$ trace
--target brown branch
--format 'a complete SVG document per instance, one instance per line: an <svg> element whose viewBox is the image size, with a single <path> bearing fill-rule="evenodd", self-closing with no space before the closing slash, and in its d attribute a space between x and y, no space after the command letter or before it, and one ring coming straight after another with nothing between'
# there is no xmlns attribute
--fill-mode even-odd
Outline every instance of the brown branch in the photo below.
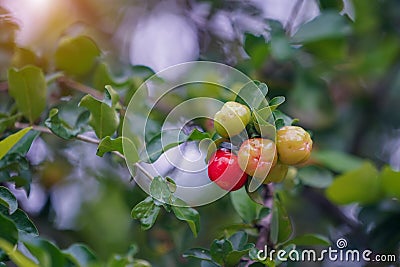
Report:
<svg viewBox="0 0 400 267"><path fill-rule="evenodd" d="M353 230L357 230L360 226L358 222L350 218L346 215L343 212L339 207L335 205L331 202L322 194L310 187L305 186L303 190L303 196L316 206L323 212L328 216L335 220L339 223L346 225Z"/></svg>
<svg viewBox="0 0 400 267"><path fill-rule="evenodd" d="M263 205L268 208L270 209L270 213L265 217L261 219L261 220L258 224L259 229L259 233L258 238L256 243L256 247L260 249L263 249L265 245L266 245L271 248L275 245L271 243L270 236L270 232L272 216L273 202L273 194L274 188L272 183L271 183L264 187L263 197L264 201Z"/></svg>
<svg viewBox="0 0 400 267"><path fill-rule="evenodd" d="M32 127L33 130L43 133L55 135L54 134L49 128L43 126L35 125L30 125L26 123L24 123L16 122L14 126L15 128L19 129L23 129L28 127ZM84 142L98 145L101 141L98 139L93 138L80 134L75 137L76 139ZM153 180L153 176L142 166L141 166L139 162L138 162L134 164L145 176L151 180ZM125 160L126 159L124 155L117 151L112 151L112 153Z"/></svg>
<svg viewBox="0 0 400 267"><path fill-rule="evenodd" d="M56 79L56 80L60 87L65 87L79 91L86 94L89 94L96 98L100 100L103 98L103 93L92 88L83 84L73 80L67 77L63 76Z"/></svg>

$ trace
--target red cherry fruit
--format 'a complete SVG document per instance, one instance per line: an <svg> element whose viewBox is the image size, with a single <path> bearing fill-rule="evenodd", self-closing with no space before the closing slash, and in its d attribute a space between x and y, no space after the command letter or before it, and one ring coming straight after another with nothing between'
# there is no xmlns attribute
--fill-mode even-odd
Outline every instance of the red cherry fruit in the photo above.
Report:
<svg viewBox="0 0 400 267"><path fill-rule="evenodd" d="M209 161L208 168L208 173L210 180L214 182L221 188L228 191L234 191L240 189L246 182L248 175L241 169L239 165L237 156L230 151L225 149L219 149L212 155Z"/></svg>

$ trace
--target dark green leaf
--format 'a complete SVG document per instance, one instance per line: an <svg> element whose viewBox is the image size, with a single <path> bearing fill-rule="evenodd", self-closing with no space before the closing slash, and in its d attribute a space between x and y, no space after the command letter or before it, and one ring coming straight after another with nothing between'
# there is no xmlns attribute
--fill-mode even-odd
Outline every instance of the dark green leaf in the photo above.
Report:
<svg viewBox="0 0 400 267"><path fill-rule="evenodd" d="M286 36L284 35L279 35L277 36L273 36L271 40L271 55L278 61L284 61L288 60L293 56L294 52Z"/></svg>
<svg viewBox="0 0 400 267"><path fill-rule="evenodd" d="M4 205L8 208L9 214L10 214L14 213L17 209L18 207L18 203L14 195L10 192L8 188L1 186L0 187L0 204Z"/></svg>
<svg viewBox="0 0 400 267"><path fill-rule="evenodd" d="M1 213L0 214L0 240L3 239L9 242L13 245L15 245L17 243L18 239L18 231L16 226L13 221Z"/></svg>
<svg viewBox="0 0 400 267"><path fill-rule="evenodd" d="M329 171L323 168L318 167L314 166L309 166L299 169L298 174L298 176L302 183L306 185L318 188L325 188L329 186L332 182L333 180L333 174Z"/></svg>
<svg viewBox="0 0 400 267"><path fill-rule="evenodd" d="M87 74L93 67L95 63L96 59L100 54L100 50L99 49L92 39L86 36L79 36L77 37L66 37L61 40L56 51L55 56L55 63L57 68L66 72L67 74L79 76Z"/></svg>
<svg viewBox="0 0 400 267"><path fill-rule="evenodd" d="M9 136L5 139L1 141L0 142L0 161L19 141L33 128L29 127L24 129L23 129L14 134Z"/></svg>
<svg viewBox="0 0 400 267"><path fill-rule="evenodd" d="M381 194L381 186L377 170L372 163L366 162L359 168L345 173L335 178L332 184L327 188L326 193L327 197L333 202L341 205L348 204L356 202L363 204L368 204L372 203L376 201L380 198Z"/></svg>
<svg viewBox="0 0 400 267"><path fill-rule="evenodd" d="M44 110L46 106L46 100L47 88L45 78L43 73L41 69L34 66L29 65L19 70L15 69L9 69L8 74L9 93L15 100L19 111L32 123L39 118L41 114Z"/></svg>
<svg viewBox="0 0 400 267"><path fill-rule="evenodd" d="M134 219L138 219L141 223L142 229L146 230L152 227L155 222L160 210L160 207L156 205L151 197L147 197L147 198L135 206L132 211L131 214Z"/></svg>
<svg viewBox="0 0 400 267"><path fill-rule="evenodd" d="M233 249L238 251L241 250L247 245L248 237L247 233L243 231L239 231L229 237L229 241L231 242Z"/></svg>
<svg viewBox="0 0 400 267"><path fill-rule="evenodd" d="M22 114L16 114L11 116L7 114L0 114L0 133L2 133L8 128L9 128L14 125L14 124L21 115Z"/></svg>
<svg viewBox="0 0 400 267"><path fill-rule="evenodd" d="M270 52L270 48L268 44L266 42L263 36L255 36L250 34L246 34L245 37L245 44L244 46L246 51L250 57L250 59L252 62L255 68L258 68L262 66L267 58Z"/></svg>
<svg viewBox="0 0 400 267"><path fill-rule="evenodd" d="M59 113L58 109L55 108L49 111L49 117L46 119L45 124L53 133L61 138L68 140L71 139L75 138L79 133L79 129L72 129L65 121L61 120L58 114Z"/></svg>
<svg viewBox="0 0 400 267"><path fill-rule="evenodd" d="M9 152L9 154L16 154L20 156L25 157L29 150L34 140L39 136L40 132L32 130L32 131L27 132L19 141L19 142L14 145Z"/></svg>
<svg viewBox="0 0 400 267"><path fill-rule="evenodd" d="M292 233L292 225L285 208L284 207L278 197L274 197L274 203L272 211L271 230L271 240L274 244L279 243L285 242L291 235Z"/></svg>
<svg viewBox="0 0 400 267"><path fill-rule="evenodd" d="M319 0L320 5L322 9L335 9L337 11L342 11L344 7L344 3L343 0Z"/></svg>
<svg viewBox="0 0 400 267"><path fill-rule="evenodd" d="M103 157L104 154L108 152L116 151L122 154L123 154L123 137L119 137L115 139L111 139L111 138L109 135L101 140L99 145L97 151L96 155L102 157Z"/></svg>
<svg viewBox="0 0 400 267"><path fill-rule="evenodd" d="M248 244L241 250L234 250L228 253L225 257L225 262L226 266L237 266L242 257L246 256L253 247L254 249L254 244Z"/></svg>
<svg viewBox="0 0 400 267"><path fill-rule="evenodd" d="M63 253L59 249L59 248L52 243L42 238L23 235L21 238L24 244L33 256L37 258L41 267L56 267L65 266L66 262L67 262L65 257Z"/></svg>
<svg viewBox="0 0 400 267"><path fill-rule="evenodd" d="M269 107L271 111L273 111L279 107L279 106L285 102L285 97L283 96L277 96L279 97L274 97L273 99L269 101Z"/></svg>
<svg viewBox="0 0 400 267"><path fill-rule="evenodd" d="M84 107L88 109L91 113L89 124L94 130L98 138L103 138L107 136L111 136L117 129L119 124L119 117L115 109L104 103L96 99L90 95L86 95L80 102L79 105Z"/></svg>
<svg viewBox="0 0 400 267"><path fill-rule="evenodd" d="M36 235L38 235L38 231L34 224L32 222L24 211L20 209L17 209L14 213L10 215L5 207L1 206L0 207L0 213L14 222L18 230L27 234Z"/></svg>
<svg viewBox="0 0 400 267"><path fill-rule="evenodd" d="M289 126L296 122L298 120L294 119L293 119L284 113L279 110L274 110L273 113L275 119L276 129L278 129L278 130L284 126Z"/></svg>
<svg viewBox="0 0 400 267"><path fill-rule="evenodd" d="M324 39L330 38L341 37L347 35L351 30L350 26L347 21L345 17L340 15L335 11L327 11L320 14L319 16L303 25L299 29L292 38L293 42L298 43L302 43L314 41Z"/></svg>
<svg viewBox="0 0 400 267"><path fill-rule="evenodd" d="M171 208L175 215L179 220L186 221L188 224L194 236L197 237L198 231L199 233L200 223L200 216L198 212L198 211L193 208L189 207L175 206L173 205Z"/></svg>
<svg viewBox="0 0 400 267"><path fill-rule="evenodd" d="M221 239L223 240L214 240L210 248L210 252L212 259L212 260L221 265L224 265L225 260L225 256L229 254L228 253L232 251L233 249L232 245L230 241L225 239Z"/></svg>
<svg viewBox="0 0 400 267"><path fill-rule="evenodd" d="M81 267L85 267L90 266L91 263L96 262L96 257L92 251L86 246L81 244L72 244L68 249L64 250L63 249L63 254L77 266Z"/></svg>
<svg viewBox="0 0 400 267"><path fill-rule="evenodd" d="M155 199L163 203L170 204L171 204L173 199L172 200L173 195L171 192L166 180L159 176L157 176L151 181L150 188L150 195Z"/></svg>
<svg viewBox="0 0 400 267"><path fill-rule="evenodd" d="M235 210L243 220L245 222L250 223L258 219L259 217L260 210L261 210L263 206L253 201L248 195L244 187L240 189L232 192L230 194L231 201Z"/></svg>
<svg viewBox="0 0 400 267"><path fill-rule="evenodd" d="M104 103L105 103L111 107L115 107L120 108L119 103L119 94L113 89L111 85L106 85L105 88Z"/></svg>
<svg viewBox="0 0 400 267"><path fill-rule="evenodd" d="M200 248L192 248L190 249L185 251L183 255L182 256L186 258L189 257L195 258L208 261L212 261L210 251L206 249Z"/></svg>
<svg viewBox="0 0 400 267"><path fill-rule="evenodd" d="M364 162L362 159L352 155L350 155L340 151L326 150L319 150L317 151L313 151L312 155L312 159L323 165L328 168L338 173L345 172L359 168Z"/></svg>

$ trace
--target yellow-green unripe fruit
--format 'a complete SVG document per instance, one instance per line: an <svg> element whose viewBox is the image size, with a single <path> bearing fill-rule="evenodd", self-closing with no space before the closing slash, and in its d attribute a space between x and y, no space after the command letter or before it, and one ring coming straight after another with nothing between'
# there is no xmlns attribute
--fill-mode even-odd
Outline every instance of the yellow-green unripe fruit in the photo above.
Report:
<svg viewBox="0 0 400 267"><path fill-rule="evenodd" d="M285 178L288 172L288 165L282 164L278 162L274 167L273 166L267 176L263 182L265 184L271 183L272 182L277 183L282 182Z"/></svg>
<svg viewBox="0 0 400 267"><path fill-rule="evenodd" d="M214 117L214 127L218 134L223 137L228 138L232 137L238 134L244 130L246 126L250 121L251 117L251 113L249 108L242 104L235 102L231 101L225 103L221 109L221 110L216 113Z"/></svg>
<svg viewBox="0 0 400 267"><path fill-rule="evenodd" d="M313 143L309 134L303 128L296 126L285 126L277 131L277 147L279 159L281 163L289 165L294 165L298 164L303 163L309 159L311 152Z"/></svg>

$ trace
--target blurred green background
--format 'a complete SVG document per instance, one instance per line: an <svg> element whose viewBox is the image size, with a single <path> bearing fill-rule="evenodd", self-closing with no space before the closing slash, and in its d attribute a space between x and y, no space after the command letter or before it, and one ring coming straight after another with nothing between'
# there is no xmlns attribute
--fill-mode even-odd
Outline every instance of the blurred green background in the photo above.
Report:
<svg viewBox="0 0 400 267"><path fill-rule="evenodd" d="M333 0L253 1L189 1L85 0L0 0L0 113L6 118L11 105L10 100L3 88L8 68L34 64L51 73L55 70L54 55L61 36L89 35L102 50L99 62L89 75L79 76L71 69L71 75L80 82L101 91L106 83L132 94L147 75L137 71L132 65L145 65L156 72L171 65L192 60L207 60L221 62L239 69L252 78L268 84L270 97L284 94L288 101L281 107L289 115L300 120L299 124L312 132L315 150L333 150L351 154L358 159L369 159L379 167L390 165L395 171L400 169L400 0L359 0L337 1ZM28 155L32 165L32 188L29 200L21 190L15 190L24 208L32 217L42 235L55 241L62 249L75 242L86 242L103 260L116 253L126 253L131 243L139 247L138 257L149 261L155 266L199 266L198 261L182 258L182 252L191 247L208 247L214 238L221 236L233 224L241 222L228 197L198 209L201 215L201 228L198 239L193 237L188 226L164 211L150 231L143 231L130 215L131 208L145 197L145 193L130 180L130 175L123 162L111 154L101 158L96 156L96 147L90 144L64 141L54 136L42 135L33 145ZM377 252L398 252L400 241L400 214L398 201L388 199L365 205L350 204L340 208L324 199L324 189L332 180L335 172L305 169L298 172L296 177L281 186L288 210L294 224L296 235L311 232L329 236L333 241L340 237L347 237L351 247L373 249ZM67 89L60 86L52 86L49 95L48 102L63 108L65 118L76 113L77 98L71 97ZM290 266L340 266L325 263ZM192 96L211 93L200 88ZM128 78L128 83L117 83Z"/></svg>

